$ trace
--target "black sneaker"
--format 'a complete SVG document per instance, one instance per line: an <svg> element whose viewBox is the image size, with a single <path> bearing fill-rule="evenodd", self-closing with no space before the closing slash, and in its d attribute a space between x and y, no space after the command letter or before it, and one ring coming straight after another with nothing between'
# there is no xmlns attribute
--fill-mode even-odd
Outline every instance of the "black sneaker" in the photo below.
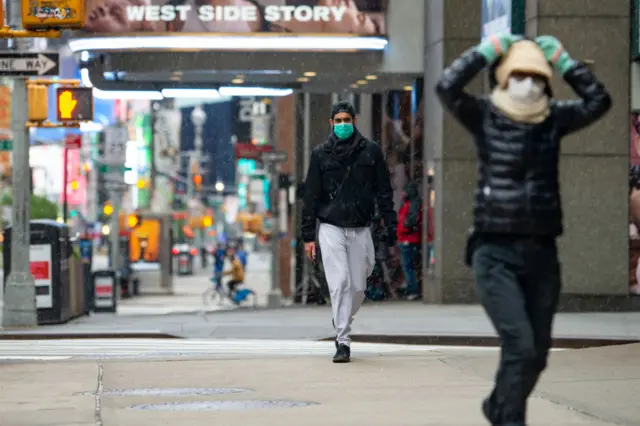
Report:
<svg viewBox="0 0 640 426"><path fill-rule="evenodd" d="M338 344L336 341L336 344L337 348L336 353L333 358L333 362L336 363L346 363L350 362L350 350L349 346L342 344Z"/></svg>

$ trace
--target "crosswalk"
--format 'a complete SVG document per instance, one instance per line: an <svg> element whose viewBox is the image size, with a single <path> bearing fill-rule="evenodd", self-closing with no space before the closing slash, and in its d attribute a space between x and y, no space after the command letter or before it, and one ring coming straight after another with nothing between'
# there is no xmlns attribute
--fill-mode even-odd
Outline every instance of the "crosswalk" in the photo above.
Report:
<svg viewBox="0 0 640 426"><path fill-rule="evenodd" d="M77 359L144 358L225 357L243 357L296 356L331 356L335 350L333 342L303 341L185 339L62 339L60 340L0 340L0 361L48 361ZM414 354L444 351L475 350L494 351L498 348L478 348L443 346L431 346L356 343L352 345L352 356L375 356L407 353Z"/></svg>

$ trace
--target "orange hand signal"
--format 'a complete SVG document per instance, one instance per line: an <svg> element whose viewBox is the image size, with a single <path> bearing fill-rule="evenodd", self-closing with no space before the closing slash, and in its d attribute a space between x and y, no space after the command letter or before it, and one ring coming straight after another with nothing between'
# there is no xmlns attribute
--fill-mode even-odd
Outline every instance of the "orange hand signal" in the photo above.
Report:
<svg viewBox="0 0 640 426"><path fill-rule="evenodd" d="M65 91L60 94L58 101L58 106L60 113L60 117L63 119L72 119L72 114L75 109L77 105L77 100L74 99L71 91Z"/></svg>

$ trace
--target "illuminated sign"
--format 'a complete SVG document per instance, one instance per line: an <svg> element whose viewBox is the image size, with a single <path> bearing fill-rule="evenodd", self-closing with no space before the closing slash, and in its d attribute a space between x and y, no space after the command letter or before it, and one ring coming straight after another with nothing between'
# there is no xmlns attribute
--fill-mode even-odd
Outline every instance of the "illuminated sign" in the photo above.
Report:
<svg viewBox="0 0 640 426"><path fill-rule="evenodd" d="M79 121L93 121L93 99L92 88L80 87L60 87L56 89L57 109L57 120L62 122Z"/></svg>
<svg viewBox="0 0 640 426"><path fill-rule="evenodd" d="M22 23L24 28L28 30L57 29L81 29L84 27L85 11L85 0L22 0Z"/></svg>

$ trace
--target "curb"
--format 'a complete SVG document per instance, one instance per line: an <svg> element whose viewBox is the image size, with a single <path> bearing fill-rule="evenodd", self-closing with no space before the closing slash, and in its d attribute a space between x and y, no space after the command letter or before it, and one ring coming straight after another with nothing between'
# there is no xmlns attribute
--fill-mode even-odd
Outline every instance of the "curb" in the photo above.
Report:
<svg viewBox="0 0 640 426"><path fill-rule="evenodd" d="M37 332L0 332L0 341L5 340L44 340L73 339L81 340L82 339L181 339L182 337L161 332L66 332L53 332L49 333Z"/></svg>
<svg viewBox="0 0 640 426"><path fill-rule="evenodd" d="M493 336L484 336L428 335L360 335L351 335L351 340L355 342L366 343L378 343L412 345L439 346L462 346L485 347L499 347L500 343L498 338ZM553 339L552 347L560 349L581 349L610 346L640 343L640 340L607 338L587 338L579 337L575 338L563 337ZM334 341L333 337L320 339L318 341Z"/></svg>

